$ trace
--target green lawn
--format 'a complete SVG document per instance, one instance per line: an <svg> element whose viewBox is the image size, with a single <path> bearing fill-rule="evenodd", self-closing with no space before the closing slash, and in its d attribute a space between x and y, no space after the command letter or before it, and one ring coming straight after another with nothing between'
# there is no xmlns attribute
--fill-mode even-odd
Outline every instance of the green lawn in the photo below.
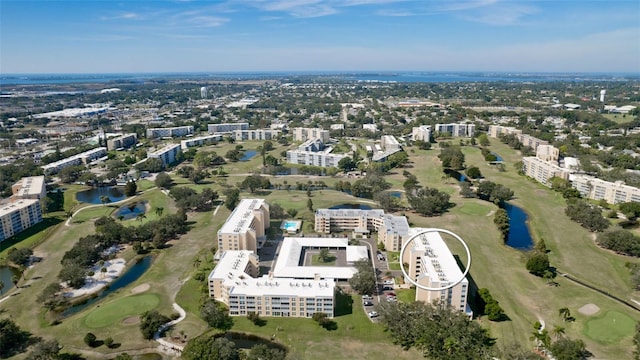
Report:
<svg viewBox="0 0 640 360"><path fill-rule="evenodd" d="M407 303L411 303L415 301L416 291L415 287L413 287L409 289L395 289L394 293L395 292L399 301Z"/></svg>
<svg viewBox="0 0 640 360"><path fill-rule="evenodd" d="M602 116L603 116L609 120L613 121L619 124L627 123L633 121L634 117L630 115L620 114L602 114Z"/></svg>
<svg viewBox="0 0 640 360"><path fill-rule="evenodd" d="M63 221L61 212L54 214L50 214L44 216L43 221L12 237L1 242L0 243L0 258L6 258L9 251L13 248L32 248L44 241L56 230L58 225Z"/></svg>
<svg viewBox="0 0 640 360"><path fill-rule="evenodd" d="M625 314L615 311L609 311L600 317L599 317L588 320L585 327L585 334L590 338L604 344L615 344L620 342L620 340L626 337L632 337L634 333L636 322L630 317Z"/></svg>
<svg viewBox="0 0 640 360"><path fill-rule="evenodd" d="M323 261L321 260L319 255L314 253L311 257L311 265L314 266L334 266L336 262L336 257L331 255L328 256L327 261Z"/></svg>
<svg viewBox="0 0 640 360"><path fill-rule="evenodd" d="M129 296L112 301L97 307L84 318L83 322L88 328L95 329L99 329L114 325L120 324L125 319L132 316L136 316L153 309L159 305L160 301L158 295L150 293Z"/></svg>

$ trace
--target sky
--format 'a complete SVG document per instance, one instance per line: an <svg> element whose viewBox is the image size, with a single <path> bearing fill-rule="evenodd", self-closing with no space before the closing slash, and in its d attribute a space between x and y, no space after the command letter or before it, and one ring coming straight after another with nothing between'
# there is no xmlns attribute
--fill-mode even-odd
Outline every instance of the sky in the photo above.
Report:
<svg viewBox="0 0 640 360"><path fill-rule="evenodd" d="M60 1L0 0L0 74L25 73L84 73L322 71L493 71L516 72L640 72L640 0L547 0L543 1L501 0L227 0L216 1L180 0L166 1L102 0Z"/></svg>

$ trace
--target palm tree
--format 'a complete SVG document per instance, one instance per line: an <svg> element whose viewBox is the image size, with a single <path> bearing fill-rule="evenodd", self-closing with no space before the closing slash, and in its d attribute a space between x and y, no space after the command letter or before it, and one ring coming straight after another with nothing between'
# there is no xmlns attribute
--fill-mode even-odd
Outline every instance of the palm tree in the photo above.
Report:
<svg viewBox="0 0 640 360"><path fill-rule="evenodd" d="M561 326L557 325L555 325L551 332L551 333L555 339L556 340L557 340L562 337L565 333L565 328Z"/></svg>
<svg viewBox="0 0 640 360"><path fill-rule="evenodd" d="M13 275L12 278L12 283L13 283L16 288L17 286L17 285L20 279L20 277L16 275Z"/></svg>
<svg viewBox="0 0 640 360"><path fill-rule="evenodd" d="M157 207L155 211L156 215L159 217L161 216L164 210L164 208L162 207Z"/></svg>
<svg viewBox="0 0 640 360"><path fill-rule="evenodd" d="M564 322L567 322L571 316L570 310L568 308L564 307L559 309L559 316L561 316Z"/></svg>
<svg viewBox="0 0 640 360"><path fill-rule="evenodd" d="M137 221L142 222L143 219L146 219L146 215L144 214L139 214L136 218Z"/></svg>
<svg viewBox="0 0 640 360"><path fill-rule="evenodd" d="M104 207L105 204L106 206L106 204L111 202L110 198L107 196L103 196L105 195L101 196L100 195L100 200Z"/></svg>
<svg viewBox="0 0 640 360"><path fill-rule="evenodd" d="M199 266L201 262L202 261L198 258L194 259L193 265L195 269L196 267L196 270Z"/></svg>

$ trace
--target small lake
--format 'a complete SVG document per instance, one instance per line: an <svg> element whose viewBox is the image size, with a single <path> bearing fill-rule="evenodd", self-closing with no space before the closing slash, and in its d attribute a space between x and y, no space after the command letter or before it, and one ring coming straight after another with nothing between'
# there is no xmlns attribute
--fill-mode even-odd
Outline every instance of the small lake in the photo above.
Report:
<svg viewBox="0 0 640 360"><path fill-rule="evenodd" d="M2 290L2 296L4 296L8 291L14 287L14 285L12 281L13 276L19 275L19 272L15 269L11 267L5 266L0 266L0 282L4 283L4 287Z"/></svg>
<svg viewBox="0 0 640 360"><path fill-rule="evenodd" d="M66 317L77 313L83 310L110 294L134 282L148 270L152 263L153 257L151 256L145 256L132 266L121 276L115 280L105 289L99 293L97 297L91 298L86 302L71 307L64 311L62 315Z"/></svg>
<svg viewBox="0 0 640 360"><path fill-rule="evenodd" d="M503 158L499 155L493 152L490 153L496 157L496 161L501 162L503 161Z"/></svg>
<svg viewBox="0 0 640 360"><path fill-rule="evenodd" d="M247 161L254 157L257 153L257 151L255 150L245 150L243 155L240 159L240 161Z"/></svg>
<svg viewBox="0 0 640 360"><path fill-rule="evenodd" d="M462 173L461 172L450 169L444 169L444 173L448 176L453 178L460 182L462 182L469 181L467 177Z"/></svg>
<svg viewBox="0 0 640 360"><path fill-rule="evenodd" d="M528 216L524 210L514 205L505 202L505 209L509 217L509 222L510 228L506 244L511 247L521 250L530 250L533 246L533 241L527 223Z"/></svg>
<svg viewBox="0 0 640 360"><path fill-rule="evenodd" d="M90 189L78 192L76 195L76 199L80 202L85 203L98 204L102 203L100 199L103 196L107 196L110 200L110 202L116 202L122 200L126 198L123 187L109 186L107 187L94 187Z"/></svg>
<svg viewBox="0 0 640 360"><path fill-rule="evenodd" d="M145 214L147 205L147 201L141 201L122 206L115 211L113 215L117 220L122 216L124 220L128 220L136 218L138 215Z"/></svg>
<svg viewBox="0 0 640 360"><path fill-rule="evenodd" d="M342 209L371 210L372 208L371 206L363 204L340 204L331 207L328 209Z"/></svg>
<svg viewBox="0 0 640 360"><path fill-rule="evenodd" d="M389 194L393 197L400 199L402 195L402 192L398 191L389 191Z"/></svg>

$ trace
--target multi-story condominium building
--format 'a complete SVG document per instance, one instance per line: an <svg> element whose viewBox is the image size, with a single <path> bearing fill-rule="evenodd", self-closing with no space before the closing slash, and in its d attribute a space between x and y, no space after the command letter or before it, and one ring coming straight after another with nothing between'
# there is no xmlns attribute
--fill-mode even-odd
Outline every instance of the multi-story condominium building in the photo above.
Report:
<svg viewBox="0 0 640 360"><path fill-rule="evenodd" d="M404 252L402 262L409 264L407 274L416 282L427 287L436 288L446 287L462 278L463 274L449 249L438 232L427 232L413 239ZM472 312L467 303L469 283L466 277L459 283L448 290L434 291L427 290L417 287L416 292L416 301L422 301L428 303L436 301L447 304L460 311L465 312L471 316ZM410 228L410 235L417 234L426 229L418 228Z"/></svg>
<svg viewBox="0 0 640 360"><path fill-rule="evenodd" d="M521 134L517 136L518 140L525 146L531 147L534 151L537 151L537 148L542 145L549 145L548 141L542 140L534 137L527 134Z"/></svg>
<svg viewBox="0 0 640 360"><path fill-rule="evenodd" d="M636 187L625 185L622 181L612 182L605 181L588 175L576 174L578 175L571 175L570 178L573 187L579 191L583 197L595 200L604 200L610 204L614 204L628 202L640 202L640 189Z"/></svg>
<svg viewBox="0 0 640 360"><path fill-rule="evenodd" d="M147 138L153 138L174 137L180 137L192 134L194 131L194 126L178 126L180 127L156 128L151 128L147 129L146 134Z"/></svg>
<svg viewBox="0 0 640 360"><path fill-rule="evenodd" d="M308 165L323 167L337 167L340 160L348 156L347 154L335 154L322 152L318 152L297 150L290 150L286 152L286 161L293 164Z"/></svg>
<svg viewBox="0 0 640 360"><path fill-rule="evenodd" d="M405 216L397 216L390 214L384 214L381 222L377 229L378 235L378 241L384 244L386 250L391 251L400 251L403 241L406 240L409 232L409 225Z"/></svg>
<svg viewBox="0 0 640 360"><path fill-rule="evenodd" d="M551 145L539 145L536 150L536 156L539 160L557 163L559 159L559 149Z"/></svg>
<svg viewBox="0 0 640 360"><path fill-rule="evenodd" d="M137 136L134 132L129 134L125 134L107 139L107 149L112 150L123 148L128 148L135 145L137 142Z"/></svg>
<svg viewBox="0 0 640 360"><path fill-rule="evenodd" d="M390 135L383 135L381 139L380 145L376 144L372 156L372 161L382 161L386 160L389 156L403 150L395 137Z"/></svg>
<svg viewBox="0 0 640 360"><path fill-rule="evenodd" d="M308 140L317 138L321 140L325 143L328 143L330 140L330 131L319 128L309 128L297 127L292 129L292 133L295 141L300 141L304 142Z"/></svg>
<svg viewBox="0 0 640 360"><path fill-rule="evenodd" d="M25 199L19 199L0 206L0 242L5 240L42 221L42 212L40 200L33 198L29 198Z"/></svg>
<svg viewBox="0 0 640 360"><path fill-rule="evenodd" d="M556 177L569 180L570 171L568 169L560 167L556 162L544 161L537 157L525 157L522 159L523 165L523 173L528 176L547 186L551 186L550 180L552 177Z"/></svg>
<svg viewBox="0 0 640 360"><path fill-rule="evenodd" d="M249 123L244 122L242 123L230 123L212 124L208 124L208 133L212 134L215 133L223 133L232 132L236 130L249 130Z"/></svg>
<svg viewBox="0 0 640 360"><path fill-rule="evenodd" d="M171 164L176 161L177 156L181 153L181 144L171 144L153 152L147 154L147 159L154 158L160 159L163 163L165 167Z"/></svg>
<svg viewBox="0 0 640 360"><path fill-rule="evenodd" d="M362 127L364 130L368 130L375 133L376 132L378 131L378 127L377 124L363 124Z"/></svg>
<svg viewBox="0 0 640 360"><path fill-rule="evenodd" d="M256 277L259 271L259 265L258 258L253 251L238 251L228 250L223 253L217 265L208 277L209 295L229 306L229 316L245 316L251 312L264 317L302 317L311 318L313 314L321 312L330 317L334 317L334 301L335 281L331 279L316 280L272 277L265 275L259 278Z"/></svg>
<svg viewBox="0 0 640 360"><path fill-rule="evenodd" d="M199 137L189 138L181 141L180 145L182 150L184 151L191 147L195 147L210 144L214 144L223 141L223 135L218 133Z"/></svg>
<svg viewBox="0 0 640 360"><path fill-rule="evenodd" d="M65 167L76 165L87 164L91 162L99 159L107 154L107 147L97 147L99 148L92 149L58 161L42 166L45 175L50 175L55 174Z"/></svg>
<svg viewBox="0 0 640 360"><path fill-rule="evenodd" d="M539 145L546 145L550 144L547 141L536 138L527 134L523 134L521 130L516 129L512 127L508 127L496 125L490 125L488 133L490 137L498 138L500 134L509 135L515 135L518 140L525 146L531 147L536 152Z"/></svg>
<svg viewBox="0 0 640 360"><path fill-rule="evenodd" d="M319 233L329 233L337 231L355 230L359 232L364 233L371 231L376 231L382 222L384 211L379 209L366 210L356 209L317 209L315 213L315 231Z"/></svg>
<svg viewBox="0 0 640 360"><path fill-rule="evenodd" d="M508 135L512 134L517 136L518 135L522 134L522 130L514 129L516 128L511 127L496 125L489 125L488 135L493 138L498 138L500 134Z"/></svg>
<svg viewBox="0 0 640 360"><path fill-rule="evenodd" d="M325 148L324 142L320 139L318 138L314 138L306 141L299 146L298 145L298 150L302 151L317 152L324 150Z"/></svg>
<svg viewBox="0 0 640 360"><path fill-rule="evenodd" d="M475 132L475 125L468 123L450 123L448 124L436 124L434 127L434 131L440 133L448 133L452 135L450 136L457 137L473 137Z"/></svg>
<svg viewBox="0 0 640 360"><path fill-rule="evenodd" d="M46 191L45 176L34 176L32 177L25 177L20 180L13 185L12 186L12 198L19 199L33 199L44 200L46 196Z"/></svg>
<svg viewBox="0 0 640 360"><path fill-rule="evenodd" d="M233 130L232 135L236 141L255 140L269 140L274 139L279 135L279 130L265 129L259 129L255 130Z"/></svg>
<svg viewBox="0 0 640 360"><path fill-rule="evenodd" d="M425 125L421 125L418 127L413 127L412 132L412 140L415 141L420 141L429 142L431 138L431 126Z"/></svg>
<svg viewBox="0 0 640 360"><path fill-rule="evenodd" d="M269 226L269 205L262 199L243 199L240 202L217 233L218 245L218 252L229 250L246 250L257 251L258 247L265 239L265 231Z"/></svg>

